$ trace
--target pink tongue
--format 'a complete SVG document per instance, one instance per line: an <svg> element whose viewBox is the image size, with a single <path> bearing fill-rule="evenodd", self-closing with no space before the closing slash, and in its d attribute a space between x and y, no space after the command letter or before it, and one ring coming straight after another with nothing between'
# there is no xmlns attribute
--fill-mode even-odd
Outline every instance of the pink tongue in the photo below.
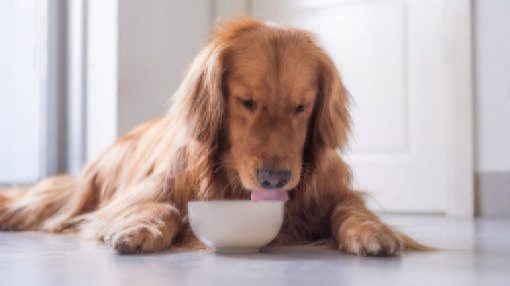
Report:
<svg viewBox="0 0 510 286"><path fill-rule="evenodd" d="M287 192L278 190L264 190L262 191L252 191L251 194L251 201L258 202L258 201L271 200L281 201L285 202L288 200L288 196Z"/></svg>

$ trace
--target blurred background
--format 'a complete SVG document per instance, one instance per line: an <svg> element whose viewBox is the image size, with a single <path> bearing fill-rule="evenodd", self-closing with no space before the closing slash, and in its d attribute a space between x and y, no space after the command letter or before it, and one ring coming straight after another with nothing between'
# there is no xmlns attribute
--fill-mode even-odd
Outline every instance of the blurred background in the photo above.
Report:
<svg viewBox="0 0 510 286"><path fill-rule="evenodd" d="M314 0L279 1L259 0L209 0L193 1L159 0L142 1L130 0L0 0L0 185L31 183L41 178L63 172L78 174L83 165L94 158L118 137L145 120L163 115L168 107L168 100L177 87L190 61L204 45L209 33L216 22L238 16L248 16L314 31L320 43L333 57L353 98L352 110L354 126L350 147L343 155L353 168L356 188L371 193L370 206L380 212L433 214L455 216L510 216L510 46L510 0Z"/></svg>

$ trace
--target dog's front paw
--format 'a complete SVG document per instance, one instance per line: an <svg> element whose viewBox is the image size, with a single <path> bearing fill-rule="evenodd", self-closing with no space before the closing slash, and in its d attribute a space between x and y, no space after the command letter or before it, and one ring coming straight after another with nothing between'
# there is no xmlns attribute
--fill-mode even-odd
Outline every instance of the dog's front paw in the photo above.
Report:
<svg viewBox="0 0 510 286"><path fill-rule="evenodd" d="M149 224L141 224L108 233L103 238L107 245L108 245L120 254L129 254L151 252L162 250L170 245L172 238L170 238L166 235L158 228Z"/></svg>
<svg viewBox="0 0 510 286"><path fill-rule="evenodd" d="M391 256L398 255L403 248L403 242L396 232L392 230L389 226L377 220L369 218L352 217L345 220L338 231L337 237L339 248L344 251L352 254L364 256L369 255L387 255Z"/></svg>

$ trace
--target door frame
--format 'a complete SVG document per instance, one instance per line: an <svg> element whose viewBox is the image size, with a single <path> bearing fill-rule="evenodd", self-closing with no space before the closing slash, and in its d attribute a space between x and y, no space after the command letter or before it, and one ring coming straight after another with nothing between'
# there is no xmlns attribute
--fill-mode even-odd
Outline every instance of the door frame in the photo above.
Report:
<svg viewBox="0 0 510 286"><path fill-rule="evenodd" d="M463 217L474 217L474 149L473 82L473 8L471 0L449 0L444 2L445 8L445 29L443 45L447 59L449 89L452 96L448 107L451 124L450 128L454 143L451 147L451 158L453 165L451 176L450 190L447 194L446 214L450 216Z"/></svg>
<svg viewBox="0 0 510 286"><path fill-rule="evenodd" d="M446 206L445 215L459 217L474 217L474 144L473 129L474 125L473 110L473 87L472 64L473 60L472 25L472 2L468 0L449 0L444 2L444 29L442 37L442 50L447 71L447 87L451 96L447 107L449 119L448 126L454 143L450 150L450 159L453 163L449 177L449 191L446 195ZM222 20L232 18L251 15L252 0L215 0L214 10L214 18ZM404 0L385 0L389 1L406 1Z"/></svg>
<svg viewBox="0 0 510 286"><path fill-rule="evenodd" d="M66 141L67 128L66 124L67 108L66 86L67 80L66 76L67 53L66 38L67 6L64 1L46 0L40 2L36 11L40 27L40 33L38 41L38 51L43 51L43 53L38 59L37 65L40 76L40 94L42 95L40 108L41 112L40 121L40 140L39 159L40 157L39 177L42 178L58 174L66 169L67 146Z"/></svg>

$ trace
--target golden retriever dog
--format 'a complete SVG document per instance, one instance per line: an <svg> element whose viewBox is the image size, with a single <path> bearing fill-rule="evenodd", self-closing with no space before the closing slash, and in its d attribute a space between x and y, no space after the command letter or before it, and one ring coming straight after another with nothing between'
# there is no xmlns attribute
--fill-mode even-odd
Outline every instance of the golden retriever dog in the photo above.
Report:
<svg viewBox="0 0 510 286"><path fill-rule="evenodd" d="M190 247L196 243L187 220L187 203L192 200L233 200L250 199L253 194L261 200L270 189L279 199L286 200L284 222L280 232L273 244L301 244L331 237L339 250L358 255L395 255L404 249L426 249L410 237L385 224L366 207L360 195L351 189L351 172L337 152L345 147L350 127L350 119L348 107L349 95L331 58L319 47L311 34L302 30L269 25L252 19L239 19L218 26L208 44L194 59L180 86L172 98L173 103L166 116L142 124L118 140L98 158L86 167L78 178L66 175L50 178L29 187L12 188L0 193L0 230L36 230L61 233L74 233L103 241L119 253L155 252L177 245Z"/></svg>

